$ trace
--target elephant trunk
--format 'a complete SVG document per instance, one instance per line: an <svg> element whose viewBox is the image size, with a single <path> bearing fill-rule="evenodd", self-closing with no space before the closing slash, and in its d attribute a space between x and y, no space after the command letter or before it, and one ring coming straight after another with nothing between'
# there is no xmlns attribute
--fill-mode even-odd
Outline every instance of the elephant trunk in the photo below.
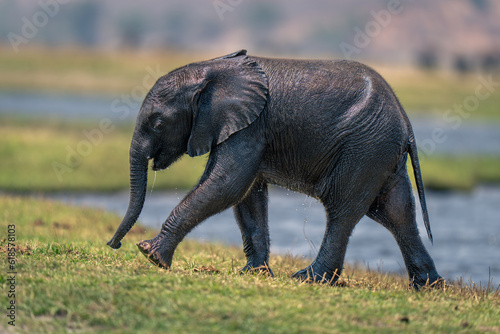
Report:
<svg viewBox="0 0 500 334"><path fill-rule="evenodd" d="M121 248L121 240L128 232L136 222L142 210L145 200L147 190L148 160L145 156L138 157L139 154L131 147L130 158L130 197L127 211L120 225L112 238L107 243L111 248L116 249Z"/></svg>

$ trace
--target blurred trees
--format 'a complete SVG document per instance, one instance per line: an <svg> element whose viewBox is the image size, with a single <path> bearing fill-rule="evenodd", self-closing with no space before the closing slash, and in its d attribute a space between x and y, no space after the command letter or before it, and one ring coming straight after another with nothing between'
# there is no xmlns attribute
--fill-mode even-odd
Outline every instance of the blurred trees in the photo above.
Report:
<svg viewBox="0 0 500 334"><path fill-rule="evenodd" d="M100 3L96 1L88 1L86 2L77 2L74 6L70 7L69 22L70 29L74 37L75 42L84 46L95 46L98 41L98 29L97 31L99 17L101 12Z"/></svg>
<svg viewBox="0 0 500 334"><path fill-rule="evenodd" d="M80 0L76 1L61 1L58 10L29 42L35 44L108 48L170 48L214 53L219 50L230 51L234 48L243 47L254 53L318 56L335 58L345 57L340 46L343 42L354 46L357 31L367 32L366 27L377 27L373 14L388 10L391 0L369 2L358 0L341 0L333 2L326 0L315 0L310 2L278 0L235 1L231 11L226 11L222 20L211 1L199 0L184 1L180 0L149 0L140 4L132 0ZM368 32L371 41L352 57L359 60L414 63L425 69L444 68L465 72L472 68L485 70L498 68L500 49L500 31L497 24L500 13L500 3L492 0L421 0L402 2L401 9L387 19L388 23ZM43 10L41 4L60 2L58 0L25 1L9 0L0 0L0 42L9 44L8 33L22 34L23 19L31 20L34 14Z"/></svg>
<svg viewBox="0 0 500 334"><path fill-rule="evenodd" d="M433 48L427 47L422 50L416 54L416 58L417 66L422 69L427 70L434 70L438 68L439 66L439 59L438 52Z"/></svg>
<svg viewBox="0 0 500 334"><path fill-rule="evenodd" d="M130 11L122 14L117 21L117 28L121 43L121 45L127 48L136 48L140 47L147 29L147 20L145 16L142 12L138 11Z"/></svg>

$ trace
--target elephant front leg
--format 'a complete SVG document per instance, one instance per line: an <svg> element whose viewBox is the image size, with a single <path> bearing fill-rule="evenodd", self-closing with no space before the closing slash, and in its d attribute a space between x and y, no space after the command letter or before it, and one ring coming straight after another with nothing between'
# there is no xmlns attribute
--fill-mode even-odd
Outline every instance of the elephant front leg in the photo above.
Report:
<svg viewBox="0 0 500 334"><path fill-rule="evenodd" d="M238 204L234 208L235 216L242 234L244 252L247 259L247 263L240 271L244 273L249 272L267 272L270 276L274 276L269 266L270 241L268 223L268 191L267 184L259 183L255 183L245 198Z"/></svg>
<svg viewBox="0 0 500 334"><path fill-rule="evenodd" d="M260 159L256 151L232 149L229 145L221 145L211 154L205 171L199 183L181 202L172 212L163 225L159 234L152 239L143 241L138 244L139 250L147 257L149 261L162 268L170 268L174 252L177 246L192 229L207 218L239 203L249 190L255 180Z"/></svg>

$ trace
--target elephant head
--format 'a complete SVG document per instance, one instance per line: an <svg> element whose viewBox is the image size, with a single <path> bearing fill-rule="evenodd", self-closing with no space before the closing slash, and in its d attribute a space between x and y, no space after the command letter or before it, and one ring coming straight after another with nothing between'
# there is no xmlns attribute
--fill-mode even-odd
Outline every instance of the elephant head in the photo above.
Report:
<svg viewBox="0 0 500 334"><path fill-rule="evenodd" d="M111 240L106 244L117 250L121 245L121 240L136 222L143 208L147 187L147 173L149 160L153 160L153 170L164 170L187 152L191 157L205 154L228 138L234 133L247 127L258 118L266 105L268 89L266 76L257 63L246 56L246 51L242 50L226 56L199 63L193 63L173 71L159 79L147 95L139 111L130 148L130 199L128 208L124 218Z"/></svg>

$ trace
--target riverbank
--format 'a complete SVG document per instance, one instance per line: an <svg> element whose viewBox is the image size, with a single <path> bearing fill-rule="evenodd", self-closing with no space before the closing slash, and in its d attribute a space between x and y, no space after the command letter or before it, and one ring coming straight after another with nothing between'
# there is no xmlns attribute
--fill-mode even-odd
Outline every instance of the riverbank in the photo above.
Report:
<svg viewBox="0 0 500 334"><path fill-rule="evenodd" d="M500 196L500 187L486 187L480 186L469 192L444 192L426 191L426 198L434 240L433 244L425 236L425 230L419 204L416 217L423 243L434 261L439 273L447 280L455 280L461 277L467 282L500 287L500 228L498 224ZM290 255L314 259L321 244L325 230L325 211L321 203L305 195L270 185L269 192L268 217L271 242L271 254L280 255ZM363 268L373 268L387 273L406 274L404 263L400 250L392 234L385 228L367 217L363 217L356 226L350 238L345 257L346 263L357 264ZM202 242L219 242L226 245L241 246L241 234L235 220L233 209L228 209L205 220L188 234L188 238ZM72 193L44 194L39 197L82 207L97 208L112 212L124 218L129 202L129 191L113 193ZM148 193L139 221L146 227L159 231L164 221L187 193L187 191L155 191Z"/></svg>
<svg viewBox="0 0 500 334"><path fill-rule="evenodd" d="M251 333L264 332L282 333L311 332L409 331L418 332L500 331L500 294L470 286L448 285L443 289L424 289L418 293L409 289L406 278L346 267L341 278L341 285L333 287L300 283L290 278L291 273L307 265L299 258L272 256L270 262L276 277L241 275L236 270L244 265L243 252L239 249L186 241L181 244L175 255L172 270L167 271L151 266L132 244L135 240L150 238L155 232L137 225L125 239L123 247L115 252L104 244L119 223L120 218L104 211L73 207L46 200L5 196L0 196L0 218L4 225L15 225L16 261L16 328L19 332L62 333L67 331L136 333L141 332L210 332L225 333L243 331ZM9 284L4 270L1 277L2 290L6 292ZM10 301L6 293L1 293L0 298L1 305L7 305ZM8 246L5 232L0 244L3 254ZM3 330L8 330L7 318L0 325Z"/></svg>

